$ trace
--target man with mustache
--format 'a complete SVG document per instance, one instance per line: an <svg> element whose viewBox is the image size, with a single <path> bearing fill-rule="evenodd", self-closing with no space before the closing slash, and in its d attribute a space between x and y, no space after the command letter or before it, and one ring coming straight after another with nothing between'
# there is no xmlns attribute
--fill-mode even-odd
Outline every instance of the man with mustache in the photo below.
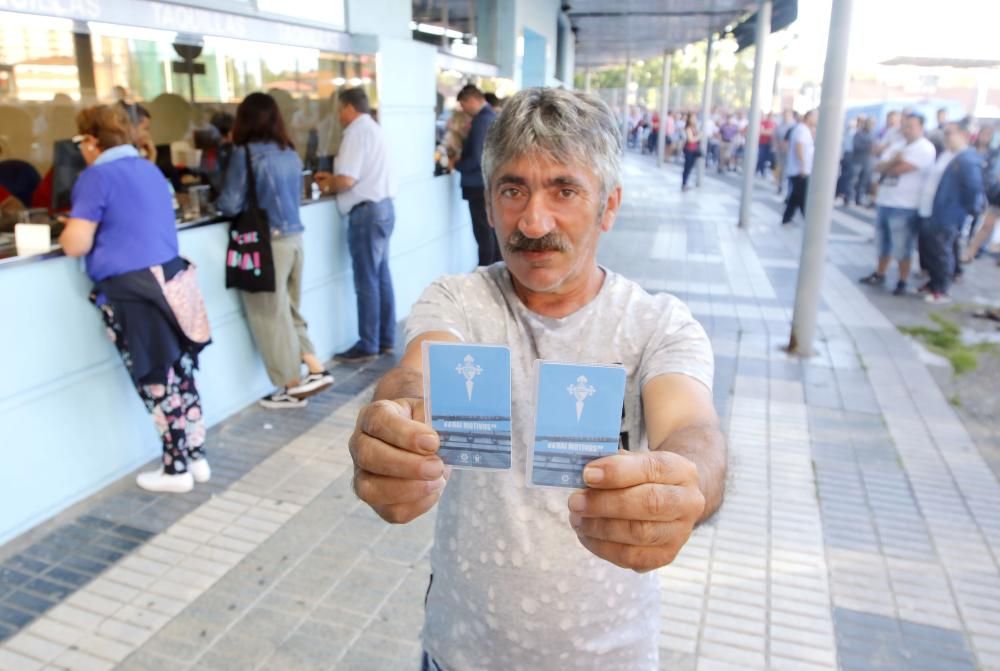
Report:
<svg viewBox="0 0 1000 671"><path fill-rule="evenodd" d="M538 87L513 95L487 134L482 165L489 222L498 234L505 263L434 281L414 307L407 324L407 348L399 366L380 380L372 403L361 410L350 443L357 495L390 523L407 523L437 506L437 520L423 636L425 670L587 668L657 670L659 618L658 578L649 572L672 562L697 524L709 518L721 504L726 470L726 447L712 402L713 355L706 333L679 300L666 294L650 295L633 282L595 262L599 237L611 230L622 201L620 131L608 107L594 96ZM513 469L499 472L450 471L437 456L439 437L425 422L420 347L425 340L501 344L511 347ZM628 373L621 433L625 451L590 463L583 474L588 488L574 492L526 487L526 460L534 410L533 365L537 358L573 363L622 364Z"/></svg>

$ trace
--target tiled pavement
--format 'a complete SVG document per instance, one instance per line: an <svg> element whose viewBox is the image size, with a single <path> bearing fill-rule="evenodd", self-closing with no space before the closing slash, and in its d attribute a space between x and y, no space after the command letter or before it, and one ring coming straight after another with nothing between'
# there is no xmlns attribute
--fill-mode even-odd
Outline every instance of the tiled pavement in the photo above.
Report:
<svg viewBox="0 0 1000 671"><path fill-rule="evenodd" d="M896 669L901 670L1000 669L1000 487L915 352L837 265L872 252L864 229L847 215L836 215L820 321L820 353L805 362L784 355L801 233L775 227L774 199L762 190L749 233L734 229L738 193L727 183L709 178L702 189L681 195L676 168L657 170L637 156L626 163L626 204L615 232L604 241L602 262L627 273L652 291L670 291L687 300L712 337L717 356L716 400L732 445L732 479L723 512L698 530L673 566L661 571L664 604L661 651L663 669L722 670ZM345 442L366 389L389 362L364 370L340 369L336 390L318 398L305 411L271 414L251 408L212 431L213 483L185 497L149 496L123 483L56 524L40 539L0 548L0 669L416 669L433 514L403 528L384 525L353 498Z"/></svg>

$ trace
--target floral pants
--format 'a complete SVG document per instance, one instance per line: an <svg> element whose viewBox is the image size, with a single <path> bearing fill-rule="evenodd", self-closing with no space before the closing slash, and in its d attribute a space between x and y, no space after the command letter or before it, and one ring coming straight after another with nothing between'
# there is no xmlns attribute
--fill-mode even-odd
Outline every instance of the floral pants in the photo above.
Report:
<svg viewBox="0 0 1000 671"><path fill-rule="evenodd" d="M166 384L136 384L136 389L152 418L162 443L162 460L164 473L172 475L186 473L188 461L203 458L206 434L200 399L195 384L193 370L194 364L190 355L186 353L167 371ZM131 358L122 333L121 326L114 317L114 313L109 305L100 306L110 338L118 350L126 367L131 371Z"/></svg>

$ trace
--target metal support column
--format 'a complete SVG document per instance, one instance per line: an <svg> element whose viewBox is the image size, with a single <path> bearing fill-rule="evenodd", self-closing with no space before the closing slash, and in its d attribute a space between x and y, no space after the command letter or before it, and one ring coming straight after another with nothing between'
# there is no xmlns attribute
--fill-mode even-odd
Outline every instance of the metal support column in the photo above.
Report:
<svg viewBox="0 0 1000 671"><path fill-rule="evenodd" d="M660 120L657 141L657 166L661 167L664 159L667 121L669 107L669 100L671 81L672 57L672 52L668 50L664 50L663 60L662 83L659 117Z"/></svg>
<svg viewBox="0 0 1000 671"><path fill-rule="evenodd" d="M626 60L625 75L625 79L623 93L622 137L623 141L623 151L627 150L628 135L629 129L629 92L632 74L632 62L630 57Z"/></svg>
<svg viewBox="0 0 1000 671"><path fill-rule="evenodd" d="M852 8L854 0L833 0L815 144L816 149L813 168L809 181L803 240L790 340L788 348L789 352L803 356L812 356L824 264L840 162Z"/></svg>
<svg viewBox="0 0 1000 671"><path fill-rule="evenodd" d="M754 69L751 102L746 139L744 150L743 181L738 226L744 228L749 226L756 167L758 159L760 128L763 100L762 86L766 43L771 27L772 0L760 0L757 14Z"/></svg>
<svg viewBox="0 0 1000 671"><path fill-rule="evenodd" d="M711 112L712 84L712 58L714 38L714 34L710 33L708 37L706 55L705 76L703 94L703 101L700 130L702 134L701 149L702 156L697 165L696 180L696 185L701 187L708 156L708 136L705 132Z"/></svg>
<svg viewBox="0 0 1000 671"><path fill-rule="evenodd" d="M584 79L584 89L586 93L591 93L592 89L592 72L589 66L585 68Z"/></svg>
<svg viewBox="0 0 1000 671"><path fill-rule="evenodd" d="M449 0L443 0L441 11L441 18L444 31L441 36L441 47L446 51L450 51L450 46L448 37L449 15Z"/></svg>

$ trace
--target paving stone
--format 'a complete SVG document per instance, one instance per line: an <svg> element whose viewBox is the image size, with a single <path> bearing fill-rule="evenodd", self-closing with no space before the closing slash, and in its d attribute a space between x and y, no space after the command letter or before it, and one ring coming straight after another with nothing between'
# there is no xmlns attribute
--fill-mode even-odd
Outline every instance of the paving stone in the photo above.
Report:
<svg viewBox="0 0 1000 671"><path fill-rule="evenodd" d="M49 610L54 604L54 602L34 595L27 592L15 591L5 597L2 602L21 610L36 615L36 616Z"/></svg>
<svg viewBox="0 0 1000 671"><path fill-rule="evenodd" d="M140 650L129 657L121 664L117 667L119 671L181 671L188 667L185 663L163 656L150 653L143 650Z"/></svg>
<svg viewBox="0 0 1000 671"><path fill-rule="evenodd" d="M26 656L7 650L0 648L0 667L6 671L36 671L43 668L44 663Z"/></svg>
<svg viewBox="0 0 1000 671"><path fill-rule="evenodd" d="M0 623L17 628L23 627L33 620L34 616L24 611L0 603Z"/></svg>
<svg viewBox="0 0 1000 671"><path fill-rule="evenodd" d="M43 662L50 662L67 648L61 645L27 632L21 632L6 643L5 647L17 653L22 654Z"/></svg>

